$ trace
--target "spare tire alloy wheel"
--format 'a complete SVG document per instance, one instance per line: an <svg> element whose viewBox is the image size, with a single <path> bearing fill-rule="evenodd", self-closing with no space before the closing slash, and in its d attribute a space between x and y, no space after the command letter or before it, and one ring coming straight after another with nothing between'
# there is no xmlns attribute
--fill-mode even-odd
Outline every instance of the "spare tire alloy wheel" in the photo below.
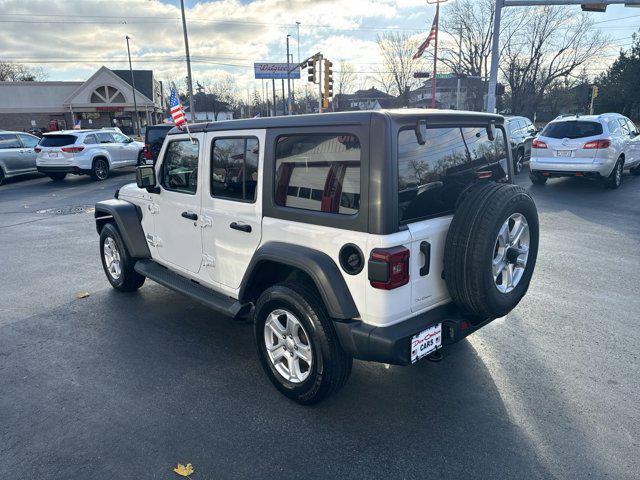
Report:
<svg viewBox="0 0 640 480"><path fill-rule="evenodd" d="M277 309L269 314L264 326L264 340L269 360L276 371L286 380L295 384L304 382L308 377L312 367L313 355L309 337L302 324L293 313L283 309Z"/></svg>
<svg viewBox="0 0 640 480"><path fill-rule="evenodd" d="M120 278L122 271L120 254L116 243L113 238L108 236L104 239L103 246L103 254L106 268L108 273L115 282Z"/></svg>
<svg viewBox="0 0 640 480"><path fill-rule="evenodd" d="M505 221L499 231L494 250L493 267L493 273L495 284L498 289L501 293L509 293L518 285L525 271L529 252L529 228L525 217L519 213L514 213Z"/></svg>

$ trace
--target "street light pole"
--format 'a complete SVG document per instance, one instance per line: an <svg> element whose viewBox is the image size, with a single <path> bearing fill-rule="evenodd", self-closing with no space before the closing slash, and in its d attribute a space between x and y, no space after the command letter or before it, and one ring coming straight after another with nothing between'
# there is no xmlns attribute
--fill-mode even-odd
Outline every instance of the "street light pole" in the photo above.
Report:
<svg viewBox="0 0 640 480"><path fill-rule="evenodd" d="M291 89L290 66L290 49L289 42L290 36L288 33L286 37L287 61L287 80L288 98L287 103L288 115L292 115L292 106Z"/></svg>
<svg viewBox="0 0 640 480"><path fill-rule="evenodd" d="M130 38L127 34L126 39L130 72L132 88L134 107L134 111L135 121L134 123L136 131L136 135L140 137L140 130L139 117L137 107L135 83L133 73L131 59L129 42Z"/></svg>
<svg viewBox="0 0 640 480"><path fill-rule="evenodd" d="M196 118L196 108L193 93L192 80L192 76L190 58L188 39L188 35L186 21L184 4L184 0L180 0L180 1L183 29L185 48L186 59L187 69L187 86L189 98L190 106L190 110L192 122L195 122Z"/></svg>

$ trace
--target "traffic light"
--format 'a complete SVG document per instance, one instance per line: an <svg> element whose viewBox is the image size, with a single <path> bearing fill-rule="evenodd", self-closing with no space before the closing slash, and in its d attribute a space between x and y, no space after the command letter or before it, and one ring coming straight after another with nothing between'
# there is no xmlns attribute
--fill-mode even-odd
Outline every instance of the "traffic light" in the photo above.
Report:
<svg viewBox="0 0 640 480"><path fill-rule="evenodd" d="M308 81L314 83L318 82L317 81L316 74L317 74L317 70L316 66L317 62L317 58L313 56L313 58L308 60L307 65Z"/></svg>
<svg viewBox="0 0 640 480"><path fill-rule="evenodd" d="M323 94L324 99L323 103L324 108L328 108L329 104L329 100L333 95L333 79L332 62L325 58L323 67L324 95Z"/></svg>
<svg viewBox="0 0 640 480"><path fill-rule="evenodd" d="M592 88L592 96L594 99L598 97L599 95L599 88L597 85L593 85Z"/></svg>

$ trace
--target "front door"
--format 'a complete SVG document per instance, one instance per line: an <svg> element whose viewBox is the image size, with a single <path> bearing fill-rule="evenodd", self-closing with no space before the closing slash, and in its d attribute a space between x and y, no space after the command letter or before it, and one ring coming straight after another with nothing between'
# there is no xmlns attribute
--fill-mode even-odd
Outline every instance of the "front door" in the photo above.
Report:
<svg viewBox="0 0 640 480"><path fill-rule="evenodd" d="M201 227L199 222L202 184L199 180L200 142L196 138L192 141L187 137L175 136L166 146L162 162L157 165L156 172L160 187L160 193L152 195L154 204L151 209L155 212L155 231L154 238L148 240L157 245L158 261L189 273L197 273L200 269L202 254Z"/></svg>
<svg viewBox="0 0 640 480"><path fill-rule="evenodd" d="M207 165L205 188L202 195L203 233L203 257L208 269L200 274L202 278L216 283L231 290L239 288L242 279L251 259L261 240L261 220L262 214L261 189L265 135L265 130L244 131L238 132L214 132L207 134L206 147L210 155L204 155L210 159Z"/></svg>

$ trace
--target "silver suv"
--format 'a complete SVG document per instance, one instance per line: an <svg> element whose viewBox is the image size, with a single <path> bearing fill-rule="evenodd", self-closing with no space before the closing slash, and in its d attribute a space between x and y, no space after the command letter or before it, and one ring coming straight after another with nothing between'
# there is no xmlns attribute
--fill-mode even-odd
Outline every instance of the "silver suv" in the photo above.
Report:
<svg viewBox="0 0 640 480"><path fill-rule="evenodd" d="M54 180L63 180L68 173L77 174L89 174L93 179L98 181L106 179L112 169L133 166L144 162L142 151L144 145L113 129L104 129L100 130L68 130L45 134L36 148L37 157L36 162L38 171L46 174Z"/></svg>
<svg viewBox="0 0 640 480"><path fill-rule="evenodd" d="M583 116L575 115L559 117L548 124L537 138L533 141L530 168L530 179L536 185L544 185L549 177L575 176L602 179L608 188L617 188L621 185L623 170L627 169L635 175L640 175L640 135L637 127L627 118L617 113L608 113L595 116Z"/></svg>
<svg viewBox="0 0 640 480"><path fill-rule="evenodd" d="M38 144L39 138L30 134L22 132L0 131L0 185L4 182L5 178L36 172L36 156L34 147Z"/></svg>

